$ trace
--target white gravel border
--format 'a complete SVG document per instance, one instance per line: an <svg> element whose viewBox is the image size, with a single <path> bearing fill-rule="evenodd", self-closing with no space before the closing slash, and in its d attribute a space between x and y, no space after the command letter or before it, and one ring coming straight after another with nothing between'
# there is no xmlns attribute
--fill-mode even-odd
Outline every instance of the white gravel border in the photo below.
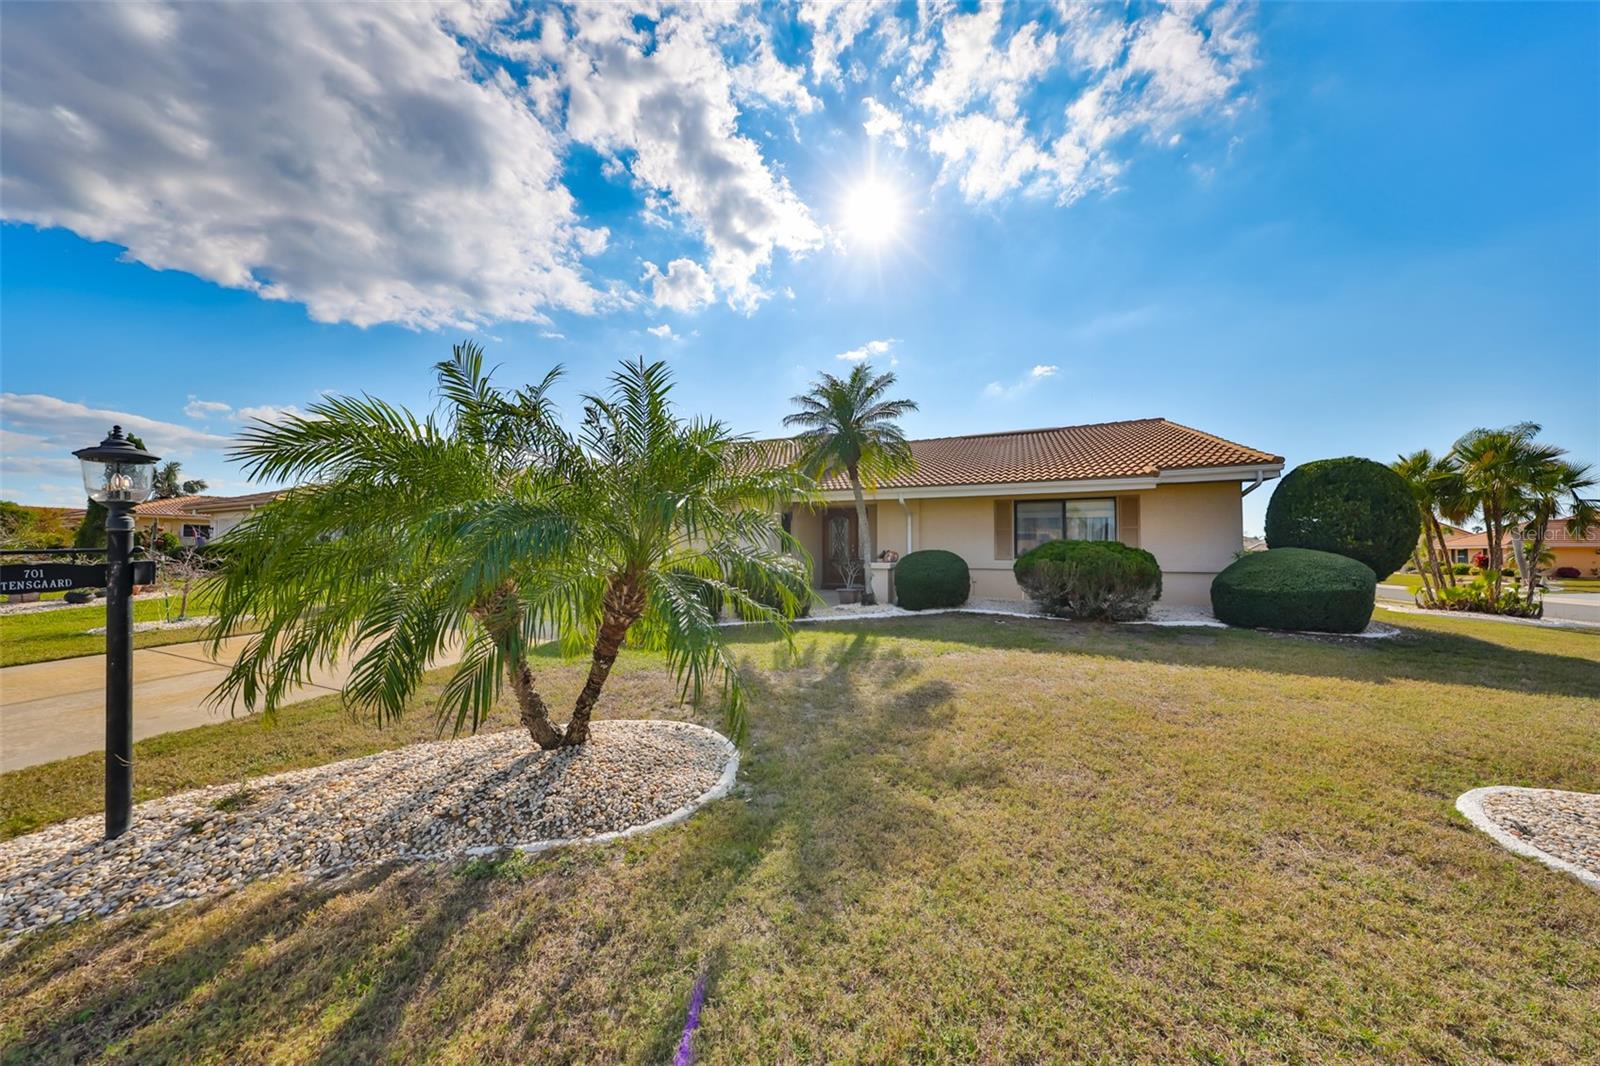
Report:
<svg viewBox="0 0 1600 1066"><path fill-rule="evenodd" d="M723 772L715 785L690 802L667 814L648 822L618 830L585 837L557 838L508 845L480 846L465 849L464 854L470 857L486 857L509 851L532 854L566 846L602 844L641 835L684 821L702 807L728 795L734 786L740 765L740 754L736 745L720 733L694 723L679 723L699 729L716 738L728 756Z"/></svg>
<svg viewBox="0 0 1600 1066"><path fill-rule="evenodd" d="M1458 797L1455 807L1473 825L1508 850L1523 857L1531 858L1551 868L1571 875L1591 889L1600 892L1600 876L1569 861L1546 852L1515 836L1490 819L1483 807L1484 799L1494 794L1509 793L1540 793L1552 790L1510 786L1486 786L1470 790Z"/></svg>
<svg viewBox="0 0 1600 1066"><path fill-rule="evenodd" d="M1455 611L1422 608L1396 601L1380 601L1376 604L1378 608L1399 613L1414 614L1432 618L1455 619L1527 626L1538 628L1575 630L1592 632L1600 631L1600 623L1569 619L1537 618L1523 618L1479 612Z"/></svg>

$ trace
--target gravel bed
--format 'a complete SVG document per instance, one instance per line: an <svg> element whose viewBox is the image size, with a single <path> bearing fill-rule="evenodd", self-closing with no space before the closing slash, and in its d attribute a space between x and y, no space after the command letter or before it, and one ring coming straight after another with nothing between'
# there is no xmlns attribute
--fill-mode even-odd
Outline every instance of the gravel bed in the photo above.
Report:
<svg viewBox="0 0 1600 1066"><path fill-rule="evenodd" d="M160 630L167 631L207 627L216 620L213 616L193 616L180 620L154 620L134 623L132 632L140 632ZM103 635L108 631L106 626L89 628L85 633L91 635Z"/></svg>
<svg viewBox="0 0 1600 1066"><path fill-rule="evenodd" d="M972 598L960 607L911 611L891 604L865 605L831 605L816 609L807 617L795 619L795 623L818 623L860 619L921 616L949 613L981 614L1028 618L1051 619L1030 601ZM1153 604L1147 617L1118 624L1189 628L1230 628L1205 607L1158 603ZM1264 631L1292 635L1349 637L1359 639L1387 639L1400 635L1400 629L1374 620L1362 632L1353 634L1328 634L1308 631L1298 634L1287 631ZM746 623L736 621L723 624L741 625Z"/></svg>
<svg viewBox="0 0 1600 1066"><path fill-rule="evenodd" d="M1503 786L1475 789L1458 798L1457 807L1473 823L1510 850L1569 873L1600 891L1600 794Z"/></svg>
<svg viewBox="0 0 1600 1066"><path fill-rule="evenodd" d="M543 753L519 730L414 745L365 757L155 799L136 806L130 831L116 841L103 842L103 815L84 817L0 844L0 927L9 937L42 926L95 915L122 914L140 907L164 907L288 872L331 877L381 862L450 859L515 847L529 850L616 834L687 813L686 808L725 786L737 752L722 735L694 724L659 720L594 722L590 742L580 748Z"/></svg>

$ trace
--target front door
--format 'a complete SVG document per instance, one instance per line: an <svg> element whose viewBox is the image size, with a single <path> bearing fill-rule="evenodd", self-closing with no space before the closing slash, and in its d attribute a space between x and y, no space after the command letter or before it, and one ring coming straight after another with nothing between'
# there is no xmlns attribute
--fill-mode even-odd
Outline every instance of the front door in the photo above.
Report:
<svg viewBox="0 0 1600 1066"><path fill-rule="evenodd" d="M862 585L864 573L859 564L860 554L859 526L855 510L830 510L825 513L823 525L823 588L843 588L848 582L858 587ZM843 562L847 559L858 563L854 573L847 573Z"/></svg>

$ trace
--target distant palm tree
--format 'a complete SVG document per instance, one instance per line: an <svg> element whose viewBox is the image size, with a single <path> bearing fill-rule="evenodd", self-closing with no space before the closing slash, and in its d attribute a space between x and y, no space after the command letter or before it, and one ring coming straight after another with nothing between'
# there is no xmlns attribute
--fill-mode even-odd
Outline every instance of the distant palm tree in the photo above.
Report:
<svg viewBox="0 0 1600 1066"><path fill-rule="evenodd" d="M375 708L380 723L400 716L433 657L459 643L463 656L436 704L441 722L476 729L508 684L532 741L545 749L585 743L591 717L624 639L664 652L686 695L698 699L707 678L720 675L729 724L736 737L744 730L742 689L716 613L724 603L744 618L786 625L807 597L805 564L777 517L805 488L800 475L772 461L750 462L752 443L713 421L682 421L669 406L670 381L663 364L624 363L606 396L586 396L584 421L576 434L563 429L548 394L559 369L537 385L508 392L492 385L479 348L467 343L436 367L443 419L423 418L370 397L329 397L301 416L251 426L234 452L255 480L301 482L214 545L226 557L211 638L216 642L251 614L259 630L216 691L272 713L292 684L306 679L313 665L349 649L359 654L343 691L350 704ZM553 634L569 654L588 649L590 670L565 728L553 723L533 672L532 647Z"/></svg>
<svg viewBox="0 0 1600 1066"><path fill-rule="evenodd" d="M886 399L897 380L893 372L875 376L869 363L856 364L846 379L824 373L808 392L791 400L800 409L784 418L785 425L803 428L797 439L801 447L800 470L819 481L841 473L847 476L853 492L863 567L875 557L874 537L867 515L864 490L914 467L912 454L897 420L918 408L910 399ZM863 603L876 603L869 580L863 593Z"/></svg>
<svg viewBox="0 0 1600 1066"><path fill-rule="evenodd" d="M160 465L156 470L153 480L153 499L169 499L181 496L196 495L205 491L209 484L203 479L183 479L181 473L181 463L177 461L169 461Z"/></svg>
<svg viewBox="0 0 1600 1066"><path fill-rule="evenodd" d="M1458 515L1477 511L1482 517L1488 541L1486 574L1496 600L1502 592L1505 542L1509 540L1530 597L1537 586L1537 561L1543 550L1547 525L1564 505L1572 510L1569 529L1582 536L1596 521L1595 505L1579 493L1595 485L1588 468L1564 461L1565 449L1537 441L1541 426L1526 421L1503 429L1474 429L1455 443L1451 456L1459 470L1460 494L1455 504ZM1531 562L1523 541L1533 540Z"/></svg>

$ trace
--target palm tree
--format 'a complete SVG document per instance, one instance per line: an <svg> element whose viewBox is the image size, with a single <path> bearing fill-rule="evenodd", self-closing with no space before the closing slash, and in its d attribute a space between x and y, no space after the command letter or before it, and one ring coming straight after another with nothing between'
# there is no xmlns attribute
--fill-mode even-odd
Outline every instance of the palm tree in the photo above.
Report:
<svg viewBox="0 0 1600 1066"><path fill-rule="evenodd" d="M663 364L625 363L607 396L587 396L581 431L563 429L549 395L560 369L536 385L509 392L493 386L477 346L466 344L436 366L441 402L440 416L423 418L370 397L328 397L303 416L252 425L235 451L254 479L302 483L216 543L227 556L212 637L216 642L248 614L260 629L216 691L270 713L314 665L350 649L358 654L343 694L351 705L373 708L381 724L401 715L432 658L459 644L462 658L438 700L439 723L476 729L508 684L532 740L545 749L586 742L591 715L624 639L665 652L685 696L699 700L706 679L719 674L731 731L744 732L742 688L712 604L725 603L747 620L776 622L783 633L807 593L805 562L775 516L805 489L798 474L772 461L750 462L752 443L712 421L683 421L669 406L670 382ZM552 634L569 654L588 648L590 671L565 728L553 723L532 669L531 648Z"/></svg>
<svg viewBox="0 0 1600 1066"><path fill-rule="evenodd" d="M208 486L204 479L182 479L181 463L177 461L167 461L157 468L153 478L153 499L166 499L203 493Z"/></svg>
<svg viewBox="0 0 1600 1066"><path fill-rule="evenodd" d="M1544 529L1563 500L1570 500L1575 514L1569 528L1586 531L1594 516L1593 506L1577 494L1594 483L1587 470L1564 461L1565 449L1536 441L1542 427L1528 421L1499 429L1474 429L1455 443L1452 454L1459 470L1461 495L1455 509L1460 513L1480 512L1488 539L1488 576L1494 599L1498 601L1503 583L1504 543L1511 540L1521 576L1527 581L1530 597L1535 589L1537 565L1528 563L1522 540L1531 533L1537 538L1533 558L1537 561L1545 535Z"/></svg>
<svg viewBox="0 0 1600 1066"><path fill-rule="evenodd" d="M867 516L864 490L914 466L910 448L897 422L900 417L918 409L914 400L885 398L897 380L893 372L875 376L869 363L857 364L846 379L824 373L808 392L791 400L800 409L785 418L784 425L802 427L798 440L801 447L800 469L818 481L842 473L847 476L854 495L863 565L875 557L872 529ZM876 603L870 584L866 582L863 603Z"/></svg>
<svg viewBox="0 0 1600 1066"><path fill-rule="evenodd" d="M1440 565L1440 554L1435 542L1434 530L1437 525L1435 486L1440 463L1426 448L1408 455L1400 456L1389 466L1406 481L1416 502L1421 522L1421 534L1412 554L1413 563L1420 575L1422 597L1428 606L1436 606L1440 589L1444 587L1446 567Z"/></svg>
<svg viewBox="0 0 1600 1066"><path fill-rule="evenodd" d="M1526 542L1522 571L1529 599L1536 593L1538 566L1543 559L1549 524L1564 510L1570 511L1566 524L1568 531L1578 537L1586 536L1600 518L1600 510L1593 501L1581 496L1583 492L1596 487L1597 481L1588 465L1572 463L1556 456L1536 465L1524 491L1521 512L1521 527L1516 534L1519 548ZM1557 449L1558 456L1565 450Z"/></svg>

